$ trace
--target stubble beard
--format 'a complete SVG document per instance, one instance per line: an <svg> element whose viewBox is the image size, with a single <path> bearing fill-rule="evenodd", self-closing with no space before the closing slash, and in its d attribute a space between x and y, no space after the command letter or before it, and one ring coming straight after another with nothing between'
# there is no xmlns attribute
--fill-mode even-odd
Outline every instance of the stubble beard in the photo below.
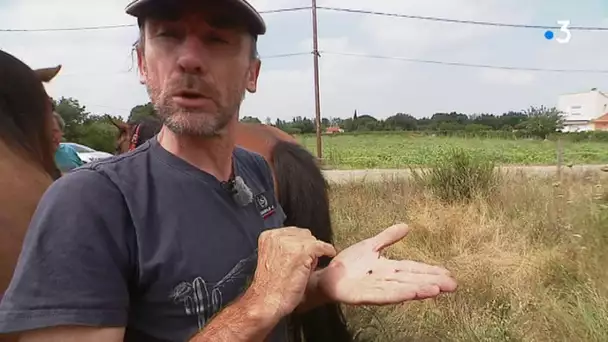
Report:
<svg viewBox="0 0 608 342"><path fill-rule="evenodd" d="M217 112L210 112L193 109L192 110L178 106L173 101L169 93L163 93L158 87L146 86L148 94L155 109L164 126L177 135L195 136L205 138L215 138L223 135L228 125L234 117L238 115L245 90L234 87L229 91L227 105L222 105L216 99Z"/></svg>

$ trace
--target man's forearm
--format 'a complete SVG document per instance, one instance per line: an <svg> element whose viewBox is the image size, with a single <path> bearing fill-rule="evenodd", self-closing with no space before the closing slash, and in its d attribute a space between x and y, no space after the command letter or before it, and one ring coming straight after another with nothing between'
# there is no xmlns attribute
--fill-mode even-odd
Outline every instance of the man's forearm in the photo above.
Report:
<svg viewBox="0 0 608 342"><path fill-rule="evenodd" d="M217 314L204 329L188 341L191 342L262 342L278 323L281 318L273 316L269 309L265 309L265 304L257 298L255 293L246 292L243 296Z"/></svg>
<svg viewBox="0 0 608 342"><path fill-rule="evenodd" d="M319 287L319 279L323 272L323 270L319 270L312 273L310 278L306 290L306 292L301 304L296 308L295 313L302 313L313 309L331 302Z"/></svg>

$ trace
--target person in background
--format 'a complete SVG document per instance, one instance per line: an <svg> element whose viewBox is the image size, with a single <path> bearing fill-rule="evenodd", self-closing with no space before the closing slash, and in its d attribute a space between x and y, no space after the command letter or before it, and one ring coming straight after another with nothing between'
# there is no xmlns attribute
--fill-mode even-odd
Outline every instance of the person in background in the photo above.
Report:
<svg viewBox="0 0 608 342"><path fill-rule="evenodd" d="M52 135L53 142L56 146L55 161L58 167L62 173L65 173L84 164L80 157L72 146L65 144L61 144L63 137L65 127L65 123L61 116L57 113L53 111L54 121Z"/></svg>

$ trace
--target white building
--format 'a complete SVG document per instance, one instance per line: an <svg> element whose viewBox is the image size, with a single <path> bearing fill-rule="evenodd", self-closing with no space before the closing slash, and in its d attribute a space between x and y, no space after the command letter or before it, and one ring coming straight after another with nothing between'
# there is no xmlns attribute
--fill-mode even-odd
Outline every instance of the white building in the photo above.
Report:
<svg viewBox="0 0 608 342"><path fill-rule="evenodd" d="M608 112L608 95L594 88L588 92L568 94L561 95L558 100L557 109L564 113L564 132L590 131L595 129L592 120L596 119Z"/></svg>

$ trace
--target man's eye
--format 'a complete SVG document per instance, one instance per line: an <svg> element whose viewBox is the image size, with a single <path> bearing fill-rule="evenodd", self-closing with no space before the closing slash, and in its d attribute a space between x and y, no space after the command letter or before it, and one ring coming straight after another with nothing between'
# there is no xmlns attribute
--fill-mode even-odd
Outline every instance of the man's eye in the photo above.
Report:
<svg viewBox="0 0 608 342"><path fill-rule="evenodd" d="M208 37L208 39L210 42L221 43L227 43L229 42L225 39L217 35L212 35Z"/></svg>
<svg viewBox="0 0 608 342"><path fill-rule="evenodd" d="M175 38L178 36L177 32L169 30L160 30L157 35L161 37L164 37Z"/></svg>

